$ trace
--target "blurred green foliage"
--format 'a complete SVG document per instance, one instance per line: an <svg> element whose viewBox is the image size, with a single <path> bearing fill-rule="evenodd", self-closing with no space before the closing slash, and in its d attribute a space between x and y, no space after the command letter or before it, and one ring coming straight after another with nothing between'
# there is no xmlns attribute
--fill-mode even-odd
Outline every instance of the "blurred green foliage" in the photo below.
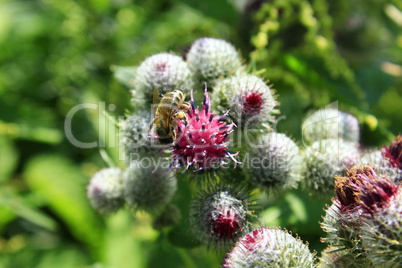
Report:
<svg viewBox="0 0 402 268"><path fill-rule="evenodd" d="M204 36L210 36L228 40L238 47L253 70L268 78L277 92L281 113L286 118L278 122L278 130L289 134L301 142L301 123L305 114L337 100L340 107L358 117L362 127L362 144L367 147L384 145L400 132L402 97L402 3L396 0L340 1L307 0L237 1L154 0L148 1L109 0L73 1L41 0L30 1L4 1L0 2L0 209L0 267L190 267L217 267L225 254L210 252L187 241L179 241L175 233L184 234L188 225L184 223L171 232L157 232L151 226L151 216L123 211L104 219L93 212L85 195L85 186L93 173L106 165L99 151L110 156L112 162L118 163L117 147L82 149L71 145L64 132L65 119L71 109L80 103L96 103L97 109L79 110L72 119L72 133L76 139L85 142L97 141L99 145L116 142L116 136L106 134L116 126L112 119L125 114L130 107L128 90L113 77L111 66L135 66L149 55L168 50L182 55L194 40ZM328 200L313 200L301 191L293 191L282 197L261 197L261 223L281 226L299 234L314 249L322 249L319 239L322 235L318 223ZM183 183L175 202L185 204L190 194ZM114 104L116 109L107 111L108 115L99 110L102 101L105 105Z"/></svg>

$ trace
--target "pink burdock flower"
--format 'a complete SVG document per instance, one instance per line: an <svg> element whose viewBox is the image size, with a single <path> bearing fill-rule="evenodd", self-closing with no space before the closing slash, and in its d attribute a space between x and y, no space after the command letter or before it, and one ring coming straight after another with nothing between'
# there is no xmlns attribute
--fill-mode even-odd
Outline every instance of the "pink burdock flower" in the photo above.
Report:
<svg viewBox="0 0 402 268"><path fill-rule="evenodd" d="M174 143L172 149L173 161L170 168L177 168L181 166L188 168L193 166L196 171L210 168L216 165L226 164L223 158L230 158L236 163L240 163L233 157L238 154L229 154L228 147L229 142L228 135L233 132L234 123L228 124L222 120L228 115L216 116L210 110L210 98L205 88L204 99L201 111L195 107L193 93L191 91L191 109L188 110L186 120L177 120L177 127L178 137Z"/></svg>
<svg viewBox="0 0 402 268"><path fill-rule="evenodd" d="M389 162L392 166L402 170L402 135L398 135L392 142L389 147L385 146L383 148L382 154L384 158L388 159Z"/></svg>

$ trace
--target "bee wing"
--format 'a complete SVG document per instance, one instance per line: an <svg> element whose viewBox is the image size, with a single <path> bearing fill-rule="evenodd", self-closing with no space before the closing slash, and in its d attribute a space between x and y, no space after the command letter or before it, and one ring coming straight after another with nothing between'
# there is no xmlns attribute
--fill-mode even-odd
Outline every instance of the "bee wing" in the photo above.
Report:
<svg viewBox="0 0 402 268"><path fill-rule="evenodd" d="M153 103L154 107L153 105L154 112L155 114L158 105L160 101L159 92L159 90L156 86L153 91Z"/></svg>

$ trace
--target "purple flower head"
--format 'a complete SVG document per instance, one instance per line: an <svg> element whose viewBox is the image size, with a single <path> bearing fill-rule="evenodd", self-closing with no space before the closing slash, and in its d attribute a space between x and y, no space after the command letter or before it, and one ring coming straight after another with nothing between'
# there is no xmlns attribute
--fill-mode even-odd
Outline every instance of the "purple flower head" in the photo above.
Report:
<svg viewBox="0 0 402 268"><path fill-rule="evenodd" d="M170 168L177 168L181 166L190 167L194 167L195 171L211 168L215 164L226 164L223 158L230 158L236 163L240 163L234 158L234 154L229 153L228 148L229 142L228 135L233 132L234 123L228 124L222 120L228 115L217 116L211 111L209 95L205 88L204 99L201 111L194 104L193 92L191 92L191 107L187 112L187 120L178 120L177 125L178 137L174 143L172 150L173 162Z"/></svg>

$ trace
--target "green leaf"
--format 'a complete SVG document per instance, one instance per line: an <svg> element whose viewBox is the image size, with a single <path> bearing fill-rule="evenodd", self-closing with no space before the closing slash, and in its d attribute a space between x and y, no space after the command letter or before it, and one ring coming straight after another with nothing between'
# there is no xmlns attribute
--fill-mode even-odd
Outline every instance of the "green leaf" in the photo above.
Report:
<svg viewBox="0 0 402 268"><path fill-rule="evenodd" d="M79 240L87 244L92 251L96 254L103 242L102 238L103 228L99 217L91 207L86 197L85 186L89 182L76 166L63 156L55 154L51 155L43 155L33 158L28 164L24 174L26 181L30 188L42 197L46 201L48 206L60 217L69 228L70 232Z"/></svg>
<svg viewBox="0 0 402 268"><path fill-rule="evenodd" d="M168 239L171 244L177 247L190 249L198 246L201 244L193 237L195 236L191 233L190 226L187 222L184 222L172 228L168 234Z"/></svg>
<svg viewBox="0 0 402 268"><path fill-rule="evenodd" d="M137 268L145 267L145 259L144 248L138 238L133 235L132 224L132 219L129 212L121 210L115 214L110 216L107 221L107 231L105 235L105 264L109 267L139 267Z"/></svg>
<svg viewBox="0 0 402 268"><path fill-rule="evenodd" d="M10 177L14 170L17 164L18 158L18 154L11 139L7 138L6 136L0 135L0 183L4 182Z"/></svg>
<svg viewBox="0 0 402 268"><path fill-rule="evenodd" d="M12 251L4 253L0 259L0 267L17 267L26 268L30 267L41 268L53 268L55 267L60 268L83 267L88 267L83 264L88 264L90 261L87 255L83 251L78 248L73 248L69 245L62 244L62 246L54 249L46 249L46 250L39 248L34 244L29 243L27 246L22 249L15 252Z"/></svg>
<svg viewBox="0 0 402 268"><path fill-rule="evenodd" d="M16 218L16 214L9 208L2 205L0 200L0 232L2 232L3 228L10 222Z"/></svg>
<svg viewBox="0 0 402 268"><path fill-rule="evenodd" d="M98 142L96 144L100 150L104 150L103 155L107 157L114 165L119 166L124 161L120 161L120 154L119 139L118 118L112 115L109 109L111 107L101 100L96 95L89 93L85 93L83 99L85 103L97 104L95 109L87 109L85 110L91 119L92 126L93 128L99 136Z"/></svg>
<svg viewBox="0 0 402 268"><path fill-rule="evenodd" d="M2 216L0 219L0 227L13 219L17 216L21 217L38 225L44 228L52 231L56 230L57 225L55 221L41 212L35 208L28 202L5 187L0 190L0 204L2 209L0 215L3 213L4 219Z"/></svg>

